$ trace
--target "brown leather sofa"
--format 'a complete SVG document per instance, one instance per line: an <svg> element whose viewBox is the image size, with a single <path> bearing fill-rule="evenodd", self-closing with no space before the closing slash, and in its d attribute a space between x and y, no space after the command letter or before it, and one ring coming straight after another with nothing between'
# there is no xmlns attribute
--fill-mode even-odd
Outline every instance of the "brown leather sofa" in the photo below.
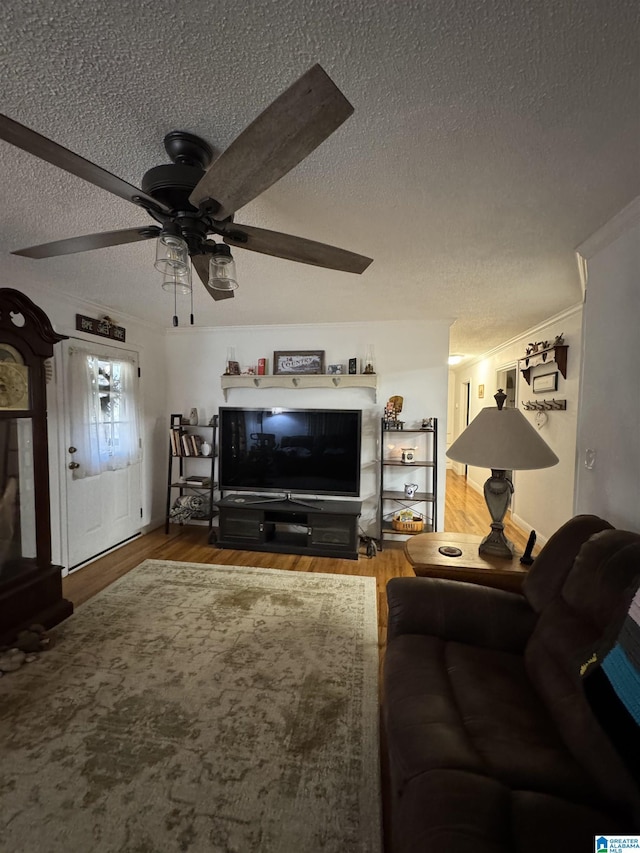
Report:
<svg viewBox="0 0 640 853"><path fill-rule="evenodd" d="M431 578L393 578L388 584L389 621L382 699L383 742L391 781L385 818L389 853L541 853L593 851L595 835L639 832L640 794L624 741L621 746L595 714L580 674L581 664L621 623L640 579L640 535L615 529L600 518L584 515L570 520L552 537L536 559L524 583L522 595L477 585Z"/></svg>

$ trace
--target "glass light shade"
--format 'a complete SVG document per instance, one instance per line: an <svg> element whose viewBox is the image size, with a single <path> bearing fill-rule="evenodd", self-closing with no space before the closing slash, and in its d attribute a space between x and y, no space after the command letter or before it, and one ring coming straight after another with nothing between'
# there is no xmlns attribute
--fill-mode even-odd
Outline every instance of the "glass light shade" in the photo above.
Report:
<svg viewBox="0 0 640 853"><path fill-rule="evenodd" d="M170 272L183 273L187 271L189 267L189 261L188 248L184 239L178 234L168 231L163 230L158 238L156 245L156 258L154 266L157 270L163 274Z"/></svg>
<svg viewBox="0 0 640 853"><path fill-rule="evenodd" d="M235 347L229 346L227 349L226 361L225 370L225 375L230 375L232 371L231 370L231 363L235 362L236 358L235 353Z"/></svg>
<svg viewBox="0 0 640 853"><path fill-rule="evenodd" d="M231 291L238 288L236 277L235 263L231 255L220 254L216 254L211 257L209 265L209 277L208 286L214 289L224 291Z"/></svg>
<svg viewBox="0 0 640 853"><path fill-rule="evenodd" d="M375 374L374 361L374 352L373 345L369 344L367 348L364 361L363 374Z"/></svg>
<svg viewBox="0 0 640 853"><path fill-rule="evenodd" d="M183 295L187 295L192 292L191 269L189 265L184 273L171 270L164 273L162 287L166 291Z"/></svg>

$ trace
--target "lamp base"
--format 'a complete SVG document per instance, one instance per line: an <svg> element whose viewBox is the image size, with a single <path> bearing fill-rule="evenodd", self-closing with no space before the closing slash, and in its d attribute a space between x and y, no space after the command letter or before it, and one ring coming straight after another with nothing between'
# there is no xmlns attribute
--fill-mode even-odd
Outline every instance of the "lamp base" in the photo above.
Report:
<svg viewBox="0 0 640 853"><path fill-rule="evenodd" d="M480 554L486 554L511 559L514 557L515 547L513 543L504 536L504 525L500 522L495 522L491 524L491 531L482 541L478 550Z"/></svg>
<svg viewBox="0 0 640 853"><path fill-rule="evenodd" d="M514 555L514 545L504 536L504 525L502 521L510 504L513 485L511 481L506 475L506 469L491 469L491 475L484 484L484 495L491 518L491 533L484 539L479 547L479 553L492 555L512 559Z"/></svg>

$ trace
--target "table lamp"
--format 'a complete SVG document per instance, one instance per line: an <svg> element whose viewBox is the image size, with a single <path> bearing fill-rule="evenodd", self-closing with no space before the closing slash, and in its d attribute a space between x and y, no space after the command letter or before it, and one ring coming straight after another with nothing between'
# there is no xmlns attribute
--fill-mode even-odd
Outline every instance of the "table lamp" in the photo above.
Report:
<svg viewBox="0 0 640 853"><path fill-rule="evenodd" d="M514 545L505 537L503 519L510 504L513 485L506 472L512 470L528 470L549 467L558 463L559 459L517 408L504 408L506 396L501 388L494 396L497 406L484 408L453 443L446 453L449 458L462 463L479 467L491 468L491 475L484 484L484 496L492 519L491 532L483 539L478 552L511 558L514 554Z"/></svg>

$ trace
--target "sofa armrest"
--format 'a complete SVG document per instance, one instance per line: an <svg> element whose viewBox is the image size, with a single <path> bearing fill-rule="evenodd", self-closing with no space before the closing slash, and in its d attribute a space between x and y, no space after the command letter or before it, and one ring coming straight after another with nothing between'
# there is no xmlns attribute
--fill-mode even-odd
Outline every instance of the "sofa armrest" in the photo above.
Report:
<svg viewBox="0 0 640 853"><path fill-rule="evenodd" d="M387 641L400 634L426 634L449 640L500 650L519 653L523 651L538 617L522 595L494 588L457 581L423 577L411 578L392 578L387 585L387 595L389 610Z"/></svg>

